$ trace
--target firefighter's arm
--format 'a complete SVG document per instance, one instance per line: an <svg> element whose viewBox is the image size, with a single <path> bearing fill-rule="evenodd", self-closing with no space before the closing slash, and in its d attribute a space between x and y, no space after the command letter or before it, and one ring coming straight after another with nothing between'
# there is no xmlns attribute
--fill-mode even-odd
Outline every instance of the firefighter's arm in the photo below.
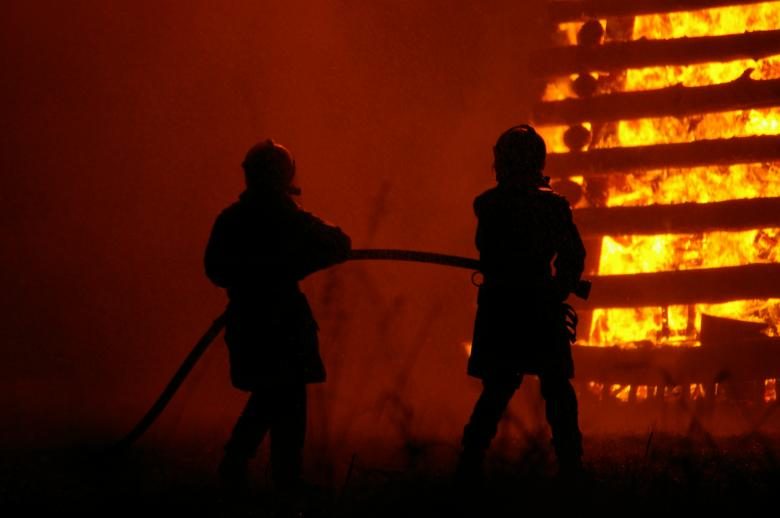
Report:
<svg viewBox="0 0 780 518"><path fill-rule="evenodd" d="M302 239L297 263L298 277L302 278L314 272L347 261L351 250L351 238L338 227L327 223L310 213L302 212L301 217Z"/></svg>
<svg viewBox="0 0 780 518"><path fill-rule="evenodd" d="M563 223L560 242L554 262L556 273L556 281L563 301L570 293L575 292L584 270L586 252L578 230L573 220L571 208L566 204L565 210L562 211L563 217Z"/></svg>
<svg viewBox="0 0 780 518"><path fill-rule="evenodd" d="M232 241L229 234L229 228L224 215L220 215L216 220L212 229L206 248L204 258L204 263L206 276L217 286L225 288L229 287L237 269L234 259L235 255L232 251Z"/></svg>

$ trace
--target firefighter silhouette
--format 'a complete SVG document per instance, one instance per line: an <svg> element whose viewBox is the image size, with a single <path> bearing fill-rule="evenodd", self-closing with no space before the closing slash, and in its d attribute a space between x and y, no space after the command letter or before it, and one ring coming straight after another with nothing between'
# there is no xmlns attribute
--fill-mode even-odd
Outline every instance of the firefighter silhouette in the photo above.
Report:
<svg viewBox="0 0 780 518"><path fill-rule="evenodd" d="M500 136L494 148L494 167L497 185L478 196L473 204L478 221L476 239L484 281L479 290L472 349L467 371L469 375L482 380L483 390L464 429L457 475L461 480L481 477L484 455L496 433L498 424L510 400L526 374L539 376L546 411L546 418L551 428L554 448L561 471L580 470L582 452L576 395L570 382L574 372L571 348L577 316L564 300L575 289L583 272L585 251L566 199L553 192L543 174L546 152L544 140L527 124L508 129Z"/></svg>
<svg viewBox="0 0 780 518"><path fill-rule="evenodd" d="M300 482L307 407L306 384L324 382L325 371L318 349L317 325L305 296L299 288L299 281L309 274L347 260L351 245L350 238L341 230L302 210L292 197L301 191L294 185L295 163L288 149L268 139L249 149L243 164L246 186L238 201L227 208L216 219L205 253L205 269L210 281L227 290L229 302L226 312L225 340L229 353L231 382L237 388L251 393L226 445L219 471L222 482L232 487L247 488L248 464L267 433L271 435L271 469L273 482L280 488L294 489Z"/></svg>

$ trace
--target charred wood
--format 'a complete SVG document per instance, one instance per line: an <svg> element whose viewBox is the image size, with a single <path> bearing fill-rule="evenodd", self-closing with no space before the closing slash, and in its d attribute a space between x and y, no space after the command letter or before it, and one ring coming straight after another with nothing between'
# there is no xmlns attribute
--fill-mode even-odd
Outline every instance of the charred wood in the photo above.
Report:
<svg viewBox="0 0 780 518"><path fill-rule="evenodd" d="M780 377L780 339L760 338L736 341L712 346L691 347L687 346L648 346L636 348L573 346L573 354L579 380L597 381L608 384L666 386L699 383L709 384L745 381L761 381Z"/></svg>
<svg viewBox="0 0 780 518"><path fill-rule="evenodd" d="M650 273L599 276L592 278L592 291L588 301L578 301L574 303L575 308L645 307L723 302L736 300L761 299L780 297L780 264L752 264L742 266Z"/></svg>

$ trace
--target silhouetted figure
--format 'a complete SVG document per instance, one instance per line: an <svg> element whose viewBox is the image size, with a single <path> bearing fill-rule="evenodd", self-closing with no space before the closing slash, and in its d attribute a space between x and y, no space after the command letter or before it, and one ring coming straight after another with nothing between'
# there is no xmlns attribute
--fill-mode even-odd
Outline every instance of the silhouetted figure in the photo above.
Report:
<svg viewBox="0 0 780 518"><path fill-rule="evenodd" d="M277 487L293 490L299 483L306 423L306 384L325 381L325 371L318 349L317 325L305 296L297 283L309 274L347 260L351 245L350 238L338 228L327 224L299 207L291 197L301 192L293 183L295 164L289 151L269 139L250 149L242 165L245 173L246 189L238 201L223 211L216 220L205 253L206 274L215 284L226 289L229 298L225 336L229 353L231 380L235 388L252 393L226 445L219 472L223 482L234 487L247 487L247 463L254 456L266 433L270 431L272 477Z"/></svg>
<svg viewBox="0 0 780 518"><path fill-rule="evenodd" d="M494 148L494 165L498 185L475 198L474 207L478 220L476 239L484 281L479 289L478 302L468 374L483 381L483 391L464 430L458 473L461 480L480 478L484 455L496 433L498 424L511 398L526 374L538 375L560 470L579 470L582 451L575 392L569 380L573 377L572 342L577 316L564 301L574 289L583 272L585 251L567 201L550 189L547 178L542 175L546 153L545 141L528 125L512 127L500 136Z"/></svg>

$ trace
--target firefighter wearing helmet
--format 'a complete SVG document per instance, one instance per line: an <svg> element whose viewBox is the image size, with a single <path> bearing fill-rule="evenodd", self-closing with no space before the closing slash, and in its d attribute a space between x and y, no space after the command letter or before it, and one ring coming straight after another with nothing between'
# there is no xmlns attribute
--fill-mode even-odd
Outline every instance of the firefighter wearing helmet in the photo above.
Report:
<svg viewBox="0 0 780 518"><path fill-rule="evenodd" d="M509 129L498 138L494 148L494 167L497 185L475 198L474 208L478 221L476 239L484 280L479 290L472 348L467 373L482 380L483 390L464 429L458 475L462 481L480 477L484 455L496 433L498 424L510 400L525 375L538 375L560 471L579 471L582 451L576 396L570 381L574 374L571 348L577 316L564 301L575 289L584 269L585 250L573 219L568 202L549 188L549 179L543 175L546 151L545 142L530 125L520 125Z"/></svg>
<svg viewBox="0 0 780 518"><path fill-rule="evenodd" d="M281 490L294 490L300 485L301 459L306 423L306 384L324 382L325 371L318 349L317 325L305 296L299 288L299 281L312 273L347 260L351 245L350 238L337 227L327 224L302 208L292 199L301 192L294 184L295 162L287 149L270 139L251 147L242 163L246 187L238 201L227 208L216 219L205 253L205 271L210 280L226 290L229 299L225 335L229 355L231 382L237 389L251 393L248 401L233 430L220 465L221 479L231 488L246 489L248 464L267 433L272 435L271 454L272 479Z"/></svg>

